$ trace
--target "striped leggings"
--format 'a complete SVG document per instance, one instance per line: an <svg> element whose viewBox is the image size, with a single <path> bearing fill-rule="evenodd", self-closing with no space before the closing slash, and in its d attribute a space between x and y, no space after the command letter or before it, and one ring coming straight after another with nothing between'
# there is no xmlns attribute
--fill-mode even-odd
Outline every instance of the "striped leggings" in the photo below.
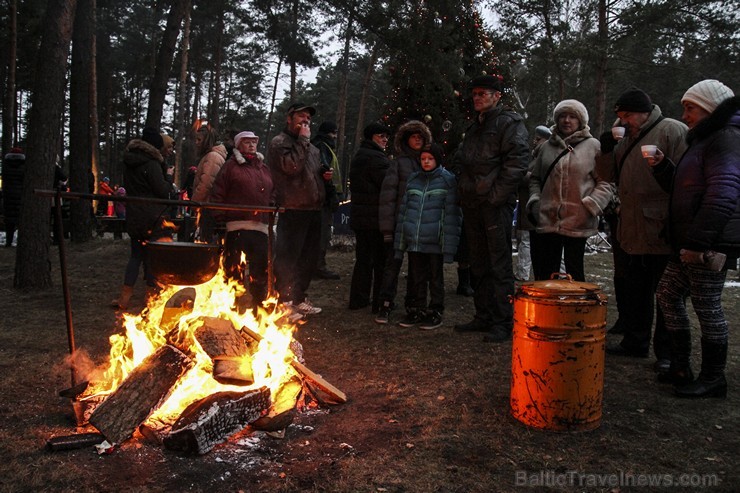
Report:
<svg viewBox="0 0 740 493"><path fill-rule="evenodd" d="M689 264L683 264L677 261L670 260L657 287L656 297L665 317L665 324L668 331L690 330L690 322L686 307L686 298L690 296L693 307L699 321L702 337L706 340L716 343L728 343L728 327L721 304L721 295L728 270L715 271Z"/></svg>

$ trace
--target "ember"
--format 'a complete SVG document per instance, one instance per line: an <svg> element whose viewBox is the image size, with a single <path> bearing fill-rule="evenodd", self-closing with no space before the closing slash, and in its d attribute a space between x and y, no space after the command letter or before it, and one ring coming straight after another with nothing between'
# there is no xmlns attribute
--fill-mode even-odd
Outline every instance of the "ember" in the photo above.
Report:
<svg viewBox="0 0 740 493"><path fill-rule="evenodd" d="M124 314L124 333L110 337L111 348L108 361L98 374L89 376L90 383L75 400L79 424L88 421L112 444L120 444L138 431L144 436L174 450L203 454L251 423L256 429L279 430L290 424L294 411L312 402L322 402L316 388L330 395L329 403L345 402L347 396L302 364L302 346L292 337L296 328L274 299L268 299L255 315L251 310L240 311L233 300L243 294L243 288L226 280L222 272L206 283L190 287L170 286L150 300L142 314Z"/></svg>

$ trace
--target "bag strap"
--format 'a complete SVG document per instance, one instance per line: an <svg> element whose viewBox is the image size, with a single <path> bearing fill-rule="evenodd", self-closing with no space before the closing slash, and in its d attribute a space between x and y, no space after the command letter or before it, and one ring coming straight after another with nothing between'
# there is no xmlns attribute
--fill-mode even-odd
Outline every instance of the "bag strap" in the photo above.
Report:
<svg viewBox="0 0 740 493"><path fill-rule="evenodd" d="M626 151L623 155L616 169L616 179L615 183L618 185L620 173L625 161L627 157L630 153L641 140L659 123L665 118L661 115L650 126L642 131L638 136L628 147Z"/></svg>
<svg viewBox="0 0 740 493"><path fill-rule="evenodd" d="M576 146L587 139L582 140L577 142L573 145L568 145L566 149L560 153L550 165L540 183L540 190L542 191L547 180L557 163L567 154L573 151Z"/></svg>

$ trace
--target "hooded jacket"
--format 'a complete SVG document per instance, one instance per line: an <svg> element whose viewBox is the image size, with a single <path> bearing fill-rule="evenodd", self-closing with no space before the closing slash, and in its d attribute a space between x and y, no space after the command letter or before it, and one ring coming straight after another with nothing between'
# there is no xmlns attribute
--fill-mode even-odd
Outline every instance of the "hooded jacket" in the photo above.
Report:
<svg viewBox="0 0 740 493"><path fill-rule="evenodd" d="M420 133L424 141L422 147L432 143L432 136L428 127L422 122L415 120L411 120L400 126L394 137L394 146L398 157L392 161L384 177L379 200L379 220L380 230L384 236L393 235L396 228L396 221L400 207L400 203L406 188L406 182L411 173L420 170L419 157L420 151L415 151L408 147L407 143L410 136L416 133Z"/></svg>
<svg viewBox="0 0 740 493"><path fill-rule="evenodd" d="M150 144L140 139L134 139L127 146L123 159L125 167L124 183L128 197L142 197L167 199L172 185L167 182L162 165L164 160L159 150ZM165 215L168 206L164 205L129 202L126 209L126 227L130 238L138 240L147 240Z"/></svg>
<svg viewBox="0 0 740 493"><path fill-rule="evenodd" d="M214 182L226 159L227 151L224 145L220 144L213 147L199 162L193 184L193 193L191 199L197 202L205 202L210 201L210 197Z"/></svg>
<svg viewBox="0 0 740 493"><path fill-rule="evenodd" d="M713 113L690 130L687 136L689 147L677 165L665 160L653 169L655 176L670 192L669 239L675 254L683 248L699 251L715 250L736 258L740 252L740 97L736 96L725 101L717 107Z"/></svg>
<svg viewBox="0 0 740 493"><path fill-rule="evenodd" d="M671 249L664 234L668 213L669 194L659 185L642 155L640 146L650 144L657 145L672 162L678 162L687 147L685 139L687 128L683 123L666 117L648 132L630 151L620 168L619 164L634 138L628 135L619 141L614 150L614 165L618 179L617 187L620 203L620 207L617 237L623 250L631 255L668 255ZM660 108L654 104L652 111L640 130L647 129L662 115Z"/></svg>
<svg viewBox="0 0 740 493"><path fill-rule="evenodd" d="M435 254L443 254L445 262L452 262L459 244L462 221L462 214L458 203L456 179L452 173L439 166L431 171L416 171L409 176L406 189L400 207L395 238L395 251L400 252L406 251Z"/></svg>
<svg viewBox="0 0 740 493"><path fill-rule="evenodd" d="M290 209L320 210L325 199L325 192L324 181L321 176L319 151L308 139L294 135L285 129L271 140L268 152L267 163L270 168L275 189L276 205Z"/></svg>
<svg viewBox="0 0 740 493"><path fill-rule="evenodd" d="M351 199L350 208L350 225L353 230L372 230L379 231L379 200L382 184L386 173L390 165L390 161L383 150L371 140L363 140L351 163L349 175Z"/></svg>
<svg viewBox="0 0 740 493"><path fill-rule="evenodd" d="M518 187L526 173L530 158L528 142L528 134L520 115L499 105L479 115L467 129L459 150L455 154L454 168L459 171L459 190L462 207L476 207L486 204L498 207L508 204L513 205L516 201Z"/></svg>
<svg viewBox="0 0 740 493"><path fill-rule="evenodd" d="M529 183L530 198L527 203L527 210L532 210L535 203L539 202L539 214L537 220L537 233L555 233L570 237L588 238L598 232L598 219L609 202L613 193L612 185L596 174L595 167L596 159L600 151L600 142L591 136L589 127L585 126L564 139L556 132L540 147L539 152L531 166L532 172ZM545 175L553 162L569 145L573 149L560 159L547 177Z"/></svg>

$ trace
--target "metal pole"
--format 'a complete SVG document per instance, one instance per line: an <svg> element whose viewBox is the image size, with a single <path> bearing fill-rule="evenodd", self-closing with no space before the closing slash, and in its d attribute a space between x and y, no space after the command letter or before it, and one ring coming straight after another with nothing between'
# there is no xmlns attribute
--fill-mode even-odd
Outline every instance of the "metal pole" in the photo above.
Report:
<svg viewBox="0 0 740 493"><path fill-rule="evenodd" d="M72 315L71 300L67 272L66 249L64 238L64 233L61 202L61 191L57 191L55 198L56 231L58 239L61 277L63 290L66 321L70 360L71 386L74 387L77 385L77 378L74 359L76 349L74 333L74 327Z"/></svg>

